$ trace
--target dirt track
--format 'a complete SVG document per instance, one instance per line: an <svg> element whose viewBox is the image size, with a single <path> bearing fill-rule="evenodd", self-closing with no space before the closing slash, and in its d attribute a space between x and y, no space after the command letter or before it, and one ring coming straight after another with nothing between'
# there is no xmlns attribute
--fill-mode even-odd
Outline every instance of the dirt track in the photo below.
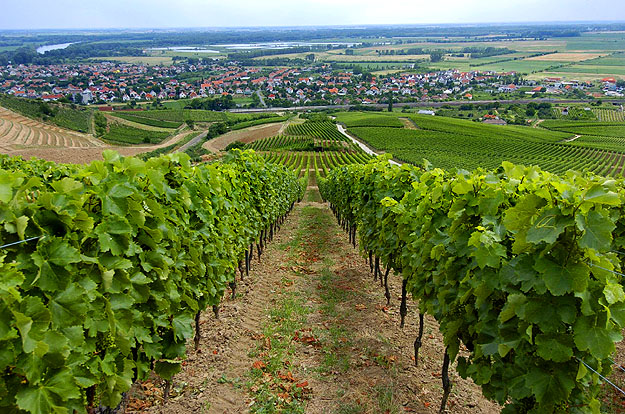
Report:
<svg viewBox="0 0 625 414"><path fill-rule="evenodd" d="M331 413L401 413L405 412L436 413L442 397L440 373L444 346L435 321L427 317L419 367L413 366L413 343L416 333L417 310L415 302L409 301L409 311L404 330L399 328L400 280L396 276L391 280L392 298L388 307L378 283L374 281L365 262L350 245L325 204L317 202L319 195L315 188L309 188L308 201L298 204L262 257L261 264L254 258L251 275L238 285L236 299L224 299L218 320L211 312L205 312L201 319L201 346L196 353L190 344L190 353L182 372L174 378L172 398L163 406L160 402L162 393L154 380L134 387L127 412L182 413L246 413L263 408L265 402L280 412ZM454 385L447 408L454 413L497 413L500 408L482 397L479 388L451 373ZM268 369L271 364L280 367L277 373ZM295 334L283 330L295 325ZM305 391L292 393L296 385Z"/></svg>

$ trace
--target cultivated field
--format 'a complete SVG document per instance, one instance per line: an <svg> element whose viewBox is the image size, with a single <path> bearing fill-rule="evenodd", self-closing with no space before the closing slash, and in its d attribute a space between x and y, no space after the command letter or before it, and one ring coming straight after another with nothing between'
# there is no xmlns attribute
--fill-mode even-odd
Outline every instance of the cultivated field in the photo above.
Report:
<svg viewBox="0 0 625 414"><path fill-rule="evenodd" d="M596 58L601 57L606 55L606 53L553 53L549 54L540 56L536 56L528 58L525 60L544 61L551 61L574 62L578 62Z"/></svg>
<svg viewBox="0 0 625 414"><path fill-rule="evenodd" d="M256 140L277 135L285 128L286 122L280 122L282 123L277 123L255 126L235 131L233 131L206 142L203 146L206 149L212 152L217 152L221 151L232 142L239 141L247 144Z"/></svg>
<svg viewBox="0 0 625 414"><path fill-rule="evenodd" d="M90 148L102 146L102 143L89 135L83 134L40 122L26 117L4 108L0 107L0 147L6 150L11 149L20 149L26 147L52 147L75 148Z"/></svg>

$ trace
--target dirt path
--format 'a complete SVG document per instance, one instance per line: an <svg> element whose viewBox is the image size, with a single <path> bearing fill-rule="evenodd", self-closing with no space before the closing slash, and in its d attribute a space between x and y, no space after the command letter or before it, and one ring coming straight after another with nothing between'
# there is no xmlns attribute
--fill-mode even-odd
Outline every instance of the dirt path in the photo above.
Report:
<svg viewBox="0 0 625 414"><path fill-rule="evenodd" d="M403 117L399 117L401 118L397 118L404 124L404 128L408 129L412 129L414 130L419 129L412 119Z"/></svg>
<svg viewBox="0 0 625 414"><path fill-rule="evenodd" d="M538 128L540 124L544 121L544 119L540 119L536 121L532 126L534 128Z"/></svg>
<svg viewBox="0 0 625 414"><path fill-rule="evenodd" d="M582 136L577 134L573 136L573 137L562 140L561 142L570 142L574 141Z"/></svg>
<svg viewBox="0 0 625 414"><path fill-rule="evenodd" d="M440 374L444 347L434 319L426 318L426 326L419 367L415 367L412 358L417 316L415 303L410 300L405 329L399 329L399 300L402 282L396 276L391 280L392 298L388 307L379 283L375 283L367 265L352 247L314 187L310 187L305 201L298 204L262 257L261 264L255 257L252 271L238 287L236 300L226 299L222 305L219 320L210 312L205 312L201 319L202 340L199 352L191 351L182 372L174 378L172 398L164 406L160 405L161 393L153 381L134 388L127 412L180 413L225 413L274 412L319 414L324 413L402 413L407 412L436 413L442 397ZM499 407L483 398L478 387L452 373L454 384L448 407L454 413L499 413Z"/></svg>

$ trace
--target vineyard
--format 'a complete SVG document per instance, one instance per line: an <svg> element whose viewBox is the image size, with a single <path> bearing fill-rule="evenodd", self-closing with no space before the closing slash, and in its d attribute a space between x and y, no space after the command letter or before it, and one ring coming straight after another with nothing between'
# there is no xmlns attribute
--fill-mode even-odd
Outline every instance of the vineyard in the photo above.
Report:
<svg viewBox="0 0 625 414"><path fill-rule="evenodd" d="M71 108L67 106L19 98L8 95L0 94L0 105L15 112L36 120L50 122L60 127L65 128L84 133L89 133L91 129L90 126L92 115L92 111L85 109Z"/></svg>
<svg viewBox="0 0 625 414"><path fill-rule="evenodd" d="M292 122L277 135L237 143L257 152L230 150L221 161L192 166L186 154L172 154L140 160L105 151L103 159L81 167L0 156L0 206L6 206L0 229L0 315L0 410L40 413L128 411L194 412L393 413L408 412L517 413L618 412L625 400L609 397L604 378L610 376L625 320L625 300L621 267L625 226L623 181L592 174L622 176L625 160L618 124L556 120L541 128L489 126L461 120L401 113L418 127L410 130L397 114L336 114L363 141L416 165L390 166L387 155L375 160L328 121ZM108 121L108 131L124 139L126 125ZM567 141L583 127L606 135L582 135ZM586 173L565 172L573 167Z"/></svg>
<svg viewBox="0 0 625 414"><path fill-rule="evenodd" d="M606 122L625 122L625 115L622 110L610 109L593 109L593 111L599 121Z"/></svg>
<svg viewBox="0 0 625 414"><path fill-rule="evenodd" d="M625 149L624 145L625 131L622 124L613 124L588 121L546 120L540 124L542 128L533 128L518 126L494 126L450 118L409 115L419 129L415 130L377 126L373 127L350 127L349 131L376 149L391 152L396 159L419 165L425 158L435 166L448 169L458 168L473 169L480 167L489 169L497 167L504 161L522 164L532 164L555 173L563 173L570 169L589 171L599 174L620 177L624 174Z"/></svg>
<svg viewBox="0 0 625 414"><path fill-rule="evenodd" d="M120 118L137 123L150 126L162 128L178 128L183 122L177 122L169 121L147 117L140 114L131 113L115 112L113 115Z"/></svg>
<svg viewBox="0 0 625 414"><path fill-rule="evenodd" d="M338 131L335 124L328 122L307 121L301 124L292 124L287 127L285 131L286 135L270 137L251 142L247 147L259 151L278 151L282 150L301 151L359 151L359 148Z"/></svg>
<svg viewBox="0 0 625 414"><path fill-rule="evenodd" d="M620 312L625 308L625 297L621 283L621 246L625 220L622 208L625 197L622 184L599 176L573 174L558 177L534 167L526 168L506 163L499 170L449 173L439 169L394 167L382 161L364 166L350 166L335 170L319 184L322 196L329 201L339 222L369 262L374 274L387 287L391 270L402 278L402 326L408 294L418 300L422 319L425 312L439 322L446 346L442 370L443 393L441 412L445 409L451 386L448 375L449 366L457 359L457 370L463 378L469 377L482 388L484 395L505 406L508 412L599 412L599 375L609 375L613 364L611 357L625 323ZM421 326L415 345L415 359L418 364L423 330ZM386 287L386 299L392 299ZM469 351L459 356L461 348Z"/></svg>
<svg viewBox="0 0 625 414"><path fill-rule="evenodd" d="M50 125L39 122L3 108L0 108L0 144L5 148L13 148L27 146L71 147L78 148L100 146L101 144L91 137L83 134L73 132Z"/></svg>
<svg viewBox="0 0 625 414"><path fill-rule="evenodd" d="M154 144L159 143L169 136L171 132L154 131L136 128L116 122L108 122L107 131L101 138L112 143L131 144L142 144L140 143Z"/></svg>
<svg viewBox="0 0 625 414"><path fill-rule="evenodd" d="M0 293L2 367L0 406L11 411L17 408L31 413L84 412L86 407L117 406L134 381L146 379L152 370L168 381L179 370L195 328L196 348L199 340L199 312L210 306L217 308L228 287L234 292L237 272L243 277L255 247L259 256L301 194L301 187L292 173L250 154L233 154L223 163L191 167L186 156L155 157L146 162L106 152L104 161L84 167L65 167L39 161L26 162L5 157L1 158L3 188L0 204L11 207L2 218L0 267L3 275Z"/></svg>

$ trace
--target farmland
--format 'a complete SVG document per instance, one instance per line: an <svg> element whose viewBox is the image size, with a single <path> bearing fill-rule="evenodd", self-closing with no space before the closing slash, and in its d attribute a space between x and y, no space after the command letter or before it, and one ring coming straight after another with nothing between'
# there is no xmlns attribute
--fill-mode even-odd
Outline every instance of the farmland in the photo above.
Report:
<svg viewBox="0 0 625 414"><path fill-rule="evenodd" d="M39 122L16 113L4 108L0 107L0 144L3 148L44 147L61 147L80 148L102 146L99 142L90 136L67 130L62 128Z"/></svg>
<svg viewBox="0 0 625 414"><path fill-rule="evenodd" d="M560 173L569 169L588 170L607 175L622 176L625 172L625 130L622 124L609 124L593 122L543 121L544 128L533 128L517 126L494 126L461 120L429 116L409 115L419 129L415 130L392 128L381 126L349 127L350 132L376 149L390 152L398 159L418 164L425 158L436 166L449 169L458 168L471 169L479 167L494 168L504 161L537 165L544 169ZM348 114L346 119L354 122L355 114ZM577 134L583 136L569 142ZM336 119L340 121L344 115L339 114Z"/></svg>
<svg viewBox="0 0 625 414"><path fill-rule="evenodd" d="M37 57L41 65L9 65L4 88L29 100L6 97L6 109L0 108L0 152L91 165L75 166L0 157L0 348L0 412L129 412L296 414L383 414L610 413L622 412L625 402L597 372L624 388L625 312L622 265L625 248L625 118L619 100L597 91L623 89L612 81L584 85L553 80L532 84L521 72L539 79L549 73L618 77L625 58L625 33L585 32L586 23L571 28L509 25L484 29L478 25L352 28L155 31L93 34L64 54ZM157 49L200 42L210 49L213 37L221 39L215 54ZM43 100L42 90L58 90L57 104ZM383 76L369 71L400 67L404 72ZM128 59L129 65L101 65L93 61ZM285 54L301 36L311 44ZM76 102L92 91L95 102L83 106ZM339 43L313 44L321 34ZM435 116L416 113L421 108L434 108ZM279 34L295 41L280 45ZM11 57L28 58L27 49ZM13 42L19 32L0 40ZM137 56L115 56L125 50Z"/></svg>

